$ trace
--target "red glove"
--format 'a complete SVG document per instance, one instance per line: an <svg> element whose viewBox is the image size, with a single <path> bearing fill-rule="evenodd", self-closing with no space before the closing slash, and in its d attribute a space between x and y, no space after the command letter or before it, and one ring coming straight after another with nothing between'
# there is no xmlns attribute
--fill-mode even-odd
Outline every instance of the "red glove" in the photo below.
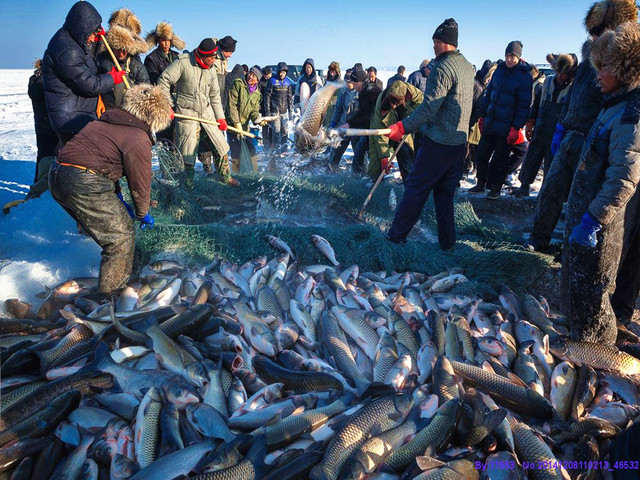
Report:
<svg viewBox="0 0 640 480"><path fill-rule="evenodd" d="M520 134L520 130L513 127L511 127L506 139L506 143L509 145L515 145L517 141Z"/></svg>
<svg viewBox="0 0 640 480"><path fill-rule="evenodd" d="M399 142L405 134L405 129L403 125L402 121L400 121L390 126L391 131L387 136L392 140L397 141Z"/></svg>
<svg viewBox="0 0 640 480"><path fill-rule="evenodd" d="M117 71L115 66L114 65L109 73L112 77L115 85L122 83L122 79L126 73L125 71Z"/></svg>
<svg viewBox="0 0 640 480"><path fill-rule="evenodd" d="M171 120L174 120L174 113L175 113L173 109L171 107L170 109L170 116Z"/></svg>
<svg viewBox="0 0 640 480"><path fill-rule="evenodd" d="M391 168L391 165L389 161L389 158L382 158L381 161L381 170L384 171L386 172L384 173L389 173Z"/></svg>
<svg viewBox="0 0 640 480"><path fill-rule="evenodd" d="M481 134L482 134L484 129L484 117L480 117L482 118L479 118L477 124L478 122L478 126L480 133Z"/></svg>
<svg viewBox="0 0 640 480"><path fill-rule="evenodd" d="M96 28L95 35L98 37L105 36L106 34L106 33L102 26L99 26L97 30Z"/></svg>
<svg viewBox="0 0 640 480"><path fill-rule="evenodd" d="M227 124L226 119L217 119L216 121L220 124L218 126L220 131L225 131L228 129L228 125Z"/></svg>

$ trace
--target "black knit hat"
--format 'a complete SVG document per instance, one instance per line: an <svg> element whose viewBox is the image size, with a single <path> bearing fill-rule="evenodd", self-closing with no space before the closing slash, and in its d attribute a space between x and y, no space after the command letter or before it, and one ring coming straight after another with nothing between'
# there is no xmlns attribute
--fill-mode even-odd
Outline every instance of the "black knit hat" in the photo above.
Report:
<svg viewBox="0 0 640 480"><path fill-rule="evenodd" d="M452 18L450 18L445 20L442 24L440 24L431 38L440 40L445 43L457 47L458 45L458 23Z"/></svg>
<svg viewBox="0 0 640 480"><path fill-rule="evenodd" d="M222 51L229 52L235 52L236 48L237 40L234 39L230 36L228 35L218 40L218 46Z"/></svg>
<svg viewBox="0 0 640 480"><path fill-rule="evenodd" d="M363 82L367 79L367 75L360 64L356 64L351 73L350 80L353 82Z"/></svg>
<svg viewBox="0 0 640 480"><path fill-rule="evenodd" d="M202 57L206 57L213 56L216 52L218 48L212 38L204 38L200 43L197 49L198 54Z"/></svg>
<svg viewBox="0 0 640 480"><path fill-rule="evenodd" d="M507 46L505 50L505 55L509 54L513 54L514 55L519 59L522 57L522 53L523 45L520 41L516 40L510 42Z"/></svg>

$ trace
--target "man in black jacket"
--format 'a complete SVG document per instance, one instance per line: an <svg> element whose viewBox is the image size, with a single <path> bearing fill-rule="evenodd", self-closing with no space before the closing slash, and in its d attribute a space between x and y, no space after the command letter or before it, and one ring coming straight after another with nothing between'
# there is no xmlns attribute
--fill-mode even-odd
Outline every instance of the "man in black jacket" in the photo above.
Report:
<svg viewBox="0 0 640 480"><path fill-rule="evenodd" d="M95 58L97 43L105 33L101 26L102 18L93 5L85 1L74 3L67 16L63 27L56 32L50 41L44 55L42 64L43 74L43 85L47 110L51 124L62 143L66 143L88 123L97 118L98 96L112 90L115 85L121 83L125 72L119 72L114 68L105 74L99 74Z"/></svg>
<svg viewBox="0 0 640 480"><path fill-rule="evenodd" d="M280 116L271 124L272 132L272 143L274 147L283 150L287 150L287 121L293 107L293 102L294 84L287 75L288 71L288 66L284 61L277 64L277 76L270 79L267 83L265 94L264 105L265 111L269 116L276 115Z"/></svg>
<svg viewBox="0 0 640 480"><path fill-rule="evenodd" d="M44 158L55 156L55 149L58 142L58 138L50 123L47 111L44 97L43 82L41 64L41 59L37 59L34 65L35 68L34 73L29 79L28 94L31 100L34 114L34 118L37 148L37 160L34 184L38 181L41 176L40 168L41 162ZM44 162L47 163L44 173L48 172L50 162Z"/></svg>
<svg viewBox="0 0 640 480"><path fill-rule="evenodd" d="M157 45L157 48L145 57L144 64L148 73L150 82L154 85L156 85L161 74L178 56L179 52L172 49L172 47L180 51L185 48L185 42L174 34L171 23L166 22L159 22L154 31L149 32L146 37L147 43L151 46Z"/></svg>

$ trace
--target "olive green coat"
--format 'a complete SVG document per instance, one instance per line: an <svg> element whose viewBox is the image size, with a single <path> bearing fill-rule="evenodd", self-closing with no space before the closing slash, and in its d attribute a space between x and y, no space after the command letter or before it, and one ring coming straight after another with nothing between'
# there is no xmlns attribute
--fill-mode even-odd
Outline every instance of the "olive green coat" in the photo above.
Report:
<svg viewBox="0 0 640 480"><path fill-rule="evenodd" d="M194 116L214 121L225 118L216 72L215 68L203 69L198 65L193 52L189 54L182 54L163 72L158 81L158 85L169 94L172 86L176 89L174 109L176 113ZM227 155L229 148L224 136L217 126L194 121L176 118L174 140L183 157L185 165L194 165L199 142L198 133L199 129L205 132L215 147L221 157Z"/></svg>
<svg viewBox="0 0 640 480"><path fill-rule="evenodd" d="M242 124L243 129L247 130L249 120L254 121L260 116L260 108L262 100L262 96L260 91L259 84L253 93L249 93L248 84L244 78L237 78L230 87L227 108L227 115L229 124L234 125L238 123Z"/></svg>
<svg viewBox="0 0 640 480"><path fill-rule="evenodd" d="M411 97L405 104L405 112L401 119L395 109L389 109L383 117L382 110L382 103L386 95L388 95L389 88L382 92L378 97L372 117L371 116L370 128L375 129L386 128L408 116L423 102L423 93L416 87L406 82L395 81L390 88L394 88L395 83L404 83ZM372 136L369 143L369 155L370 165L373 164L379 165L382 158L390 158L393 152L392 148L389 144L389 137L382 135L380 136ZM413 136L409 135L405 141L405 145L408 145L414 151L414 143Z"/></svg>

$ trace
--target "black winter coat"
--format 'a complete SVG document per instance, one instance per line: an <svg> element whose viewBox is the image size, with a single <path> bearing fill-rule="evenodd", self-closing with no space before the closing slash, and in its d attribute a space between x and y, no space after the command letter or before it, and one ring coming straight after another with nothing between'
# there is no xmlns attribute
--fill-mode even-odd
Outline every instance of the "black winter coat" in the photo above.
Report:
<svg viewBox="0 0 640 480"><path fill-rule="evenodd" d="M373 114L378 97L382 91L377 85L370 84L369 89L365 90L363 89L358 95L358 108L353 115L346 118L347 122L351 128L369 128L372 115Z"/></svg>
<svg viewBox="0 0 640 480"><path fill-rule="evenodd" d="M154 51L147 55L144 61L144 65L147 71L151 84L156 85L161 74L172 62L178 58L179 53L171 49L168 54L164 54L160 48L156 48Z"/></svg>
<svg viewBox="0 0 640 480"><path fill-rule="evenodd" d="M29 79L28 94L31 100L34 114L34 121L36 132L40 131L53 132L49 119L44 98L43 80L41 70L37 70Z"/></svg>
<svg viewBox="0 0 640 480"><path fill-rule="evenodd" d="M308 58L304 63L302 69L302 74L299 79L296 88L296 93L294 97L294 104L300 103L299 89L303 82L309 84L310 93L310 97L316 91L322 87L322 86L318 80L317 74L315 68L314 59ZM310 76L307 76L305 69L307 64L310 64L313 70Z"/></svg>
<svg viewBox="0 0 640 480"><path fill-rule="evenodd" d="M266 112L268 115L285 114L293 108L293 95L294 85L290 78L286 76L284 80L282 80L277 76L273 76L267 83L264 103Z"/></svg>
<svg viewBox="0 0 640 480"><path fill-rule="evenodd" d="M53 129L58 133L77 133L88 123L97 118L96 112L98 95L108 93L114 86L113 78L108 74L99 74L95 56L96 44L87 45L87 38L102 24L102 18L94 7L89 2L78 2L72 6L67 16L63 27L56 32L50 41L43 57L43 84L47 109Z"/></svg>
<svg viewBox="0 0 640 480"><path fill-rule="evenodd" d="M387 88L389 88L396 80L406 81L406 77L398 73L397 72L394 76L390 77L387 83Z"/></svg>
<svg viewBox="0 0 640 480"><path fill-rule="evenodd" d="M528 119L532 100L533 79L531 73L531 66L522 60L512 68L508 68L503 60L499 60L497 67L484 95L484 101L481 116L485 118L483 133L503 136L507 136L512 127L518 129L522 128Z"/></svg>
<svg viewBox="0 0 640 480"><path fill-rule="evenodd" d="M146 68L138 56L133 56L129 55L126 59L120 62L121 68L127 72L127 80L131 86L146 83L150 83L150 81ZM102 98L106 108L121 107L125 91L125 87L124 82L114 86L112 90L104 94ZM104 51L98 57L99 72L104 73L109 72L115 65L108 52Z"/></svg>

